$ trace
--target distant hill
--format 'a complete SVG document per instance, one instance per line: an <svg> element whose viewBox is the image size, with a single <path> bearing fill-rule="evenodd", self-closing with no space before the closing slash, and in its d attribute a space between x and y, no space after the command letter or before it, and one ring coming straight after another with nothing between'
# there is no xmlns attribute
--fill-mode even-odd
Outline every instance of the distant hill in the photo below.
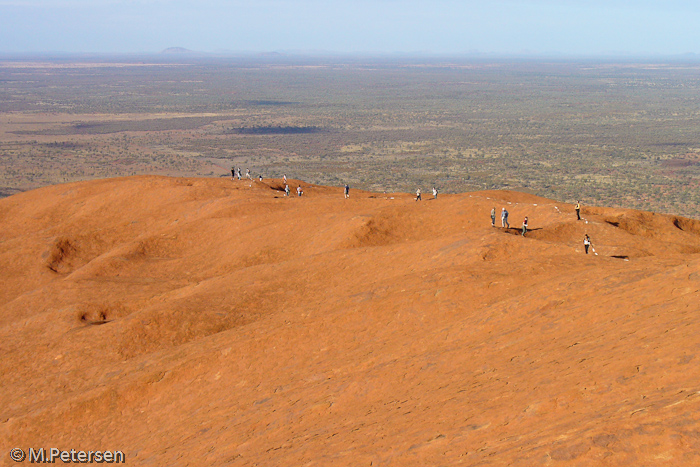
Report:
<svg viewBox="0 0 700 467"><path fill-rule="evenodd" d="M177 54L194 53L194 51L181 47L170 47L161 51L162 54Z"/></svg>
<svg viewBox="0 0 700 467"><path fill-rule="evenodd" d="M571 205L513 191L489 191L424 197L419 203L407 193L382 194L353 190L345 200L341 186L325 187L289 179L293 194L300 185L304 196L285 197L283 181L140 176L55 185L0 199L0 446L0 465L11 465L9 447L124 451L128 466L326 466L650 466L700 466L699 308L700 280L700 221L640 211L584 206L579 221ZM509 209L512 228L491 227L490 211ZM519 227L526 215L532 230L523 238ZM593 250L583 253L583 234L591 235Z"/></svg>

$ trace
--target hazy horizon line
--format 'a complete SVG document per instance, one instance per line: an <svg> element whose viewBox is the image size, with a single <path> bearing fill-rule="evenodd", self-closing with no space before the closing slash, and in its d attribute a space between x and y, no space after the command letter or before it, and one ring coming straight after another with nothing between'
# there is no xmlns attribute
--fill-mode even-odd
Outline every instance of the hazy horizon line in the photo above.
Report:
<svg viewBox="0 0 700 467"><path fill-rule="evenodd" d="M287 50L283 49L264 51L243 50L239 51L229 50L205 51L194 50L175 46L156 51L99 52L89 51L78 52L52 51L0 52L0 60L16 58L31 58L35 57L48 58L127 57L190 58L194 57L227 58L371 58L413 58L418 59L451 58L474 59L484 58L499 59L536 59L607 60L611 59L624 60L695 59L700 60L700 54L694 52L674 53L637 53L625 52L579 53L522 51L518 52L484 52L480 51L450 52L417 51L405 52L398 51L390 52L378 51L356 52L345 52L326 50Z"/></svg>

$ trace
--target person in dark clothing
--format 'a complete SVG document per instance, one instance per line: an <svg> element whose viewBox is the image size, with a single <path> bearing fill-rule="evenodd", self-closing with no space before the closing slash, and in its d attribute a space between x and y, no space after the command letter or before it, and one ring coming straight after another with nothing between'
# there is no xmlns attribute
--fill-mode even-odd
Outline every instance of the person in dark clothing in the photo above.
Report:
<svg viewBox="0 0 700 467"><path fill-rule="evenodd" d="M584 236L583 243L585 251L585 254L588 254L589 246L590 248L591 244L590 238L587 233Z"/></svg>

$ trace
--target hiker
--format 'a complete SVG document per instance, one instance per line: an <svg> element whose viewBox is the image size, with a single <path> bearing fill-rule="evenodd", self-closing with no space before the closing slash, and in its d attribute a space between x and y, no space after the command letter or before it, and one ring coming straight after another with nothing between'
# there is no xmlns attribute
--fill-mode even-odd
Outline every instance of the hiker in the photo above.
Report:
<svg viewBox="0 0 700 467"><path fill-rule="evenodd" d="M262 182L263 178L263 177L260 173L259 177L259 181Z"/></svg>
<svg viewBox="0 0 700 467"><path fill-rule="evenodd" d="M434 199L437 199L438 191L436 187L433 187L432 190L433 195Z"/></svg>
<svg viewBox="0 0 700 467"><path fill-rule="evenodd" d="M251 173L250 175L250 171L247 167L246 172L246 178L252 180Z"/></svg>
<svg viewBox="0 0 700 467"><path fill-rule="evenodd" d="M583 243L585 251L585 254L588 254L589 246L590 248L591 244L590 238L587 233L584 236Z"/></svg>
<svg viewBox="0 0 700 467"><path fill-rule="evenodd" d="M235 180L235 174L236 176L235 168L233 167L231 167L231 179L232 181Z"/></svg>
<svg viewBox="0 0 700 467"><path fill-rule="evenodd" d="M524 219L522 227L522 236L524 237L528 227L528 218L527 215Z"/></svg>
<svg viewBox="0 0 700 467"><path fill-rule="evenodd" d="M422 200L421 195L421 191L419 187L416 192L416 201Z"/></svg>
<svg viewBox="0 0 700 467"><path fill-rule="evenodd" d="M491 211L491 219L492 227L495 227L496 211L494 206Z"/></svg>
<svg viewBox="0 0 700 467"><path fill-rule="evenodd" d="M283 181L286 186L287 183L287 177L285 173L283 176Z"/></svg>
<svg viewBox="0 0 700 467"><path fill-rule="evenodd" d="M290 191L289 186L285 184L285 196L289 197L290 193Z"/></svg>
<svg viewBox="0 0 700 467"><path fill-rule="evenodd" d="M577 220L581 220L580 213L580 209L581 209L579 200L578 202L577 200L575 207L575 209L577 216Z"/></svg>
<svg viewBox="0 0 700 467"><path fill-rule="evenodd" d="M345 184L344 189L344 195L345 199L349 198L349 185L347 184Z"/></svg>
<svg viewBox="0 0 700 467"><path fill-rule="evenodd" d="M238 180L241 180L242 179L241 170L240 166L237 170L237 176Z"/></svg>
<svg viewBox="0 0 700 467"><path fill-rule="evenodd" d="M503 206L501 214L502 228L510 228L510 226L508 220L508 211Z"/></svg>
<svg viewBox="0 0 700 467"><path fill-rule="evenodd" d="M297 195L300 197L302 196L303 192L300 185L299 185L296 191L297 191Z"/></svg>

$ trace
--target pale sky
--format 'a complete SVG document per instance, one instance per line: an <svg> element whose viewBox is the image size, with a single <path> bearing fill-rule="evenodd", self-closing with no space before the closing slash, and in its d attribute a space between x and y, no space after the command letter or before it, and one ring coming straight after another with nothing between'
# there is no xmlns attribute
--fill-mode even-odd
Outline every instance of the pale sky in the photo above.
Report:
<svg viewBox="0 0 700 467"><path fill-rule="evenodd" d="M527 51L539 54L596 55L602 54L669 55L700 52L700 2L685 0L314 0L0 0L0 53L74 52L81 53L152 53L172 46L203 52L270 52L403 53L456 54L476 51L495 54L515 54Z"/></svg>

